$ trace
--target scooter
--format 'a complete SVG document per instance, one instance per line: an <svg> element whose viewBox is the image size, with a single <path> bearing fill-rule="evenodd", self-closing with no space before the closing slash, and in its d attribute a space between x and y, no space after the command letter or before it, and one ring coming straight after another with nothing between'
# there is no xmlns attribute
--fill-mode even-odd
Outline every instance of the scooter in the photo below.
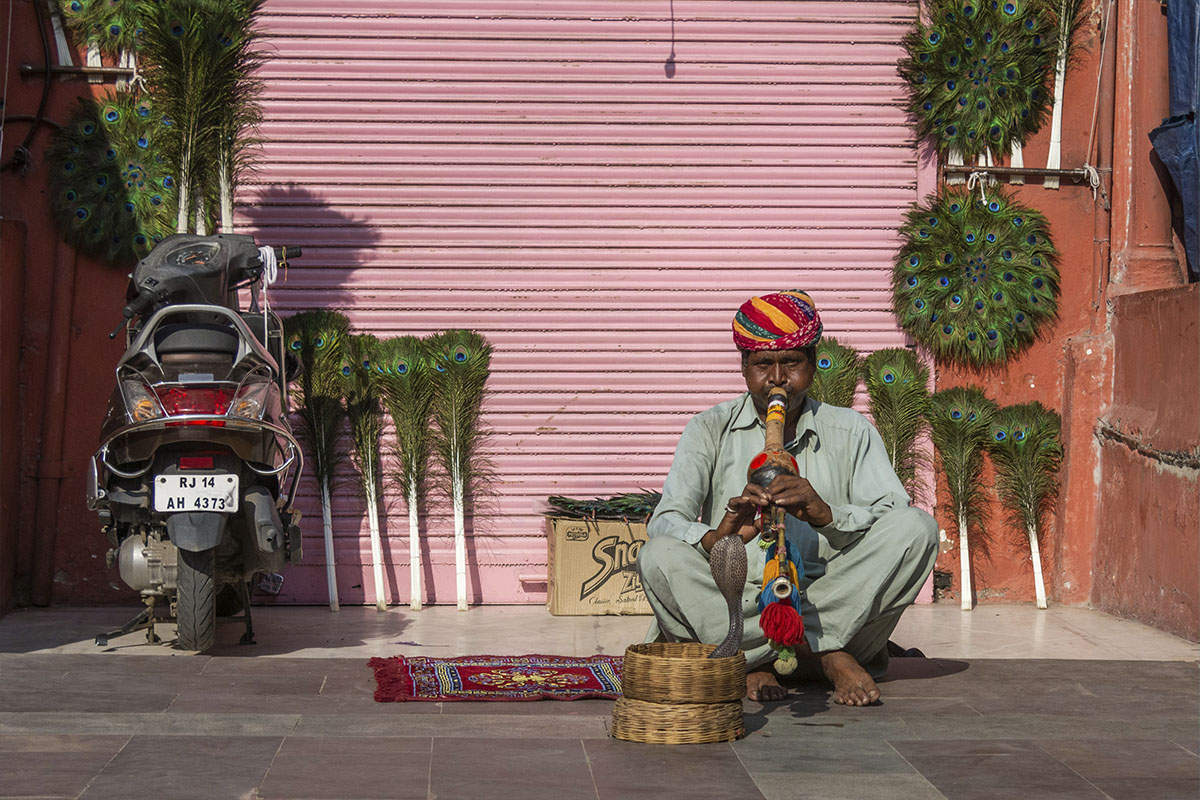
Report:
<svg viewBox="0 0 1200 800"><path fill-rule="evenodd" d="M110 337L125 329L127 349L116 366L116 381L88 477L88 507L96 512L111 545L106 558L127 585L140 592L145 609L122 627L96 636L96 645L106 646L109 638L145 627L148 641L155 644L156 604L165 600L177 624L179 648L203 652L214 646L219 593L236 595L244 612L243 644L255 643L250 608L251 581L275 594L283 583L278 571L302 557L298 512L292 506L304 460L287 418L287 383L292 377L278 315L257 303L257 289L278 263L300 255L300 247L259 248L250 235L169 235L135 266L121 323ZM251 287L249 310L240 310L238 290Z"/></svg>

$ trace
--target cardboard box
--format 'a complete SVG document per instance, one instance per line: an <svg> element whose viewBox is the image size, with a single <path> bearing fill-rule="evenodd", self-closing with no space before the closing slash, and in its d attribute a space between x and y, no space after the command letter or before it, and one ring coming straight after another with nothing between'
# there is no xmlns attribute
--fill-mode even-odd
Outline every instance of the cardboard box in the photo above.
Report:
<svg viewBox="0 0 1200 800"><path fill-rule="evenodd" d="M548 547L548 609L552 615L621 615L652 614L635 567L638 552L647 537L645 524L616 521L591 521L578 519L547 517Z"/></svg>

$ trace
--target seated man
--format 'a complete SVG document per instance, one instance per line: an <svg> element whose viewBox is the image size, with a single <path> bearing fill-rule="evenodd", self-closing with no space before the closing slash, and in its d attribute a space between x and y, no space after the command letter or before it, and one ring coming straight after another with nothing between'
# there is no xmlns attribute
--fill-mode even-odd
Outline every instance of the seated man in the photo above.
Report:
<svg viewBox="0 0 1200 800"><path fill-rule="evenodd" d="M928 513L912 507L876 429L858 412L808 399L822 323L810 296L798 290L752 298L742 305L733 322L734 342L741 352L747 393L695 415L684 429L658 505L648 524L649 540L639 553L637 564L655 619L647 638L719 643L729 631L728 608L711 575L707 555L718 538L735 533L745 542L749 567L742 598L745 621L742 647L747 659L747 695L755 700L779 700L787 696L770 666L775 658L758 623L757 604L765 558L756 527L756 510L771 501L786 509L786 537L800 549L804 575L800 585L805 641L795 647L800 667L830 680L835 702L859 706L876 702L881 695L874 681L887 670L887 642L904 609L912 603L932 569L937 553L937 524ZM784 448L796 458L800 476L779 475L766 488L746 483L750 460L763 449L767 398L774 387L785 388L788 399L784 427Z"/></svg>

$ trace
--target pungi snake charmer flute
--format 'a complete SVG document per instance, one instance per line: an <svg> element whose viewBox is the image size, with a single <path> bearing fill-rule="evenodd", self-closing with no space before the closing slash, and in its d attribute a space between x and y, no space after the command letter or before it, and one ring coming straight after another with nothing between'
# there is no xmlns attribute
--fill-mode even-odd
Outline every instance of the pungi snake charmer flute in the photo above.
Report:
<svg viewBox="0 0 1200 800"><path fill-rule="evenodd" d="M771 503L761 510L760 544L767 550L761 593L758 600L761 628L779 657L775 665L776 671L785 674L792 672L797 665L793 646L802 640L803 624L800 609L799 587L801 574L800 559L794 546L789 548L785 536L786 510ZM744 544L739 536L732 534L721 538L712 548L710 563L714 578L729 606L731 631L710 657L721 657L736 652L742 636L743 621L740 606L741 589L745 579L745 559ZM798 475L797 461L783 448L787 395L783 388L777 387L770 391L765 422L765 448L750 461L747 480L765 488L780 474Z"/></svg>

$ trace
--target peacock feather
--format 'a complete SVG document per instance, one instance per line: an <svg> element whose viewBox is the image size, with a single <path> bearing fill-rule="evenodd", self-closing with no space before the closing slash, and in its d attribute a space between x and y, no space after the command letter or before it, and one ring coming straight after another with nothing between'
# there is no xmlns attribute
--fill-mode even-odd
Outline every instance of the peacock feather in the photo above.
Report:
<svg viewBox="0 0 1200 800"><path fill-rule="evenodd" d="M383 415L380 403L381 386L374 368L374 361L379 345L378 339L370 333L346 336L339 372L353 446L353 458L358 471L362 493L367 511L375 586L376 607L386 611L387 603L383 572L383 558L378 515L381 462L381 441L383 430Z"/></svg>
<svg viewBox="0 0 1200 800"><path fill-rule="evenodd" d="M919 471L926 462L925 454L917 445L918 439L927 428L930 405L928 386L928 370L913 351L905 348L889 348L876 351L865 358L864 368L870 412L890 457L893 468L911 497L918 498L923 494L918 478Z"/></svg>
<svg viewBox="0 0 1200 800"><path fill-rule="evenodd" d="M965 611L971 609L971 588L968 531L983 522L984 512L982 501L984 495L981 479L985 451L991 439L991 425L996 412L995 404L976 388L956 387L935 392L930 399L930 421L932 437L941 470L945 478L959 533L960 565L962 584L962 606Z"/></svg>
<svg viewBox="0 0 1200 800"><path fill-rule="evenodd" d="M262 85L253 73L263 60L256 46L257 30L254 23L264 0L144 0L140 5L144 29L140 37L146 84L153 95L160 98L167 116L173 123L166 155L178 178L180 196L176 226L178 232L186 231L191 218L196 232L203 233L209 217L219 217L222 232L232 231L232 199L239 177L249 168L256 143L254 131L262 115L256 100Z"/></svg>
<svg viewBox="0 0 1200 800"><path fill-rule="evenodd" d="M432 445L447 476L455 515L455 541L458 609L466 610L465 534L465 509L469 495L477 488L480 480L485 473L481 450L484 432L481 426L482 404L490 366L491 347L484 337L474 331L452 330L431 337L425 342L433 370L434 392L431 404L432 417L437 426Z"/></svg>
<svg viewBox="0 0 1200 800"><path fill-rule="evenodd" d="M1001 408L993 421L989 452L995 469L997 494L1012 526L1026 533L1030 543L1038 607L1047 607L1040 559L1039 536L1042 530L1042 521L1058 493L1058 473L1063 457L1063 449L1060 439L1061 421L1058 414L1035 402Z"/></svg>
<svg viewBox="0 0 1200 800"><path fill-rule="evenodd" d="M139 45L143 27L141 23L140 0L58 0L62 19L81 44L94 43L101 52L114 56L127 52L135 51Z"/></svg>
<svg viewBox="0 0 1200 800"><path fill-rule="evenodd" d="M300 421L299 432L308 444L311 463L321 491L330 608L335 611L339 609L333 547L331 493L337 468L345 456L337 444L346 412L341 397L343 375L341 371L349 325L346 315L333 311L315 310L298 313L284 320L285 333L290 351L300 359L303 369L295 390L295 405Z"/></svg>
<svg viewBox="0 0 1200 800"><path fill-rule="evenodd" d="M396 441L396 455L398 466L395 477L408 507L410 558L410 607L420 609L423 602L419 537L419 506L427 481L431 451L430 408L434 391L431 367L422 341L414 336L402 336L380 341L376 350L373 365L380 388L383 404L392 420Z"/></svg>
<svg viewBox="0 0 1200 800"><path fill-rule="evenodd" d="M1050 112L1057 42L1055 0L931 0L928 24L918 19L902 42L907 54L898 64L899 75L909 84L907 109L915 119L918 137L931 137L940 153L959 152L965 160L975 159L989 151L994 157L1008 156L1014 143L1021 145L1043 125Z"/></svg>
<svg viewBox="0 0 1200 800"><path fill-rule="evenodd" d="M66 241L82 253L117 266L129 266L147 253L163 238L173 232L172 215L176 201L175 179L160 149L165 127L163 118L149 99L123 90L98 98L82 98L69 121L55 133L47 155L49 166L49 190L54 218Z"/></svg>
<svg viewBox="0 0 1200 800"><path fill-rule="evenodd" d="M939 360L976 367L998 365L1031 345L1057 313L1058 282L1057 255L1044 217L1001 192L990 193L986 202L965 190L947 190L942 198L931 197L911 209L900 232L903 243L893 271L893 305L901 327L916 340L929 347Z"/></svg>
<svg viewBox="0 0 1200 800"><path fill-rule="evenodd" d="M852 406L859 382L861 367L861 358L855 349L842 344L832 336L824 335L816 346L816 367L812 384L809 390L809 396L818 401L836 406L847 407Z"/></svg>

